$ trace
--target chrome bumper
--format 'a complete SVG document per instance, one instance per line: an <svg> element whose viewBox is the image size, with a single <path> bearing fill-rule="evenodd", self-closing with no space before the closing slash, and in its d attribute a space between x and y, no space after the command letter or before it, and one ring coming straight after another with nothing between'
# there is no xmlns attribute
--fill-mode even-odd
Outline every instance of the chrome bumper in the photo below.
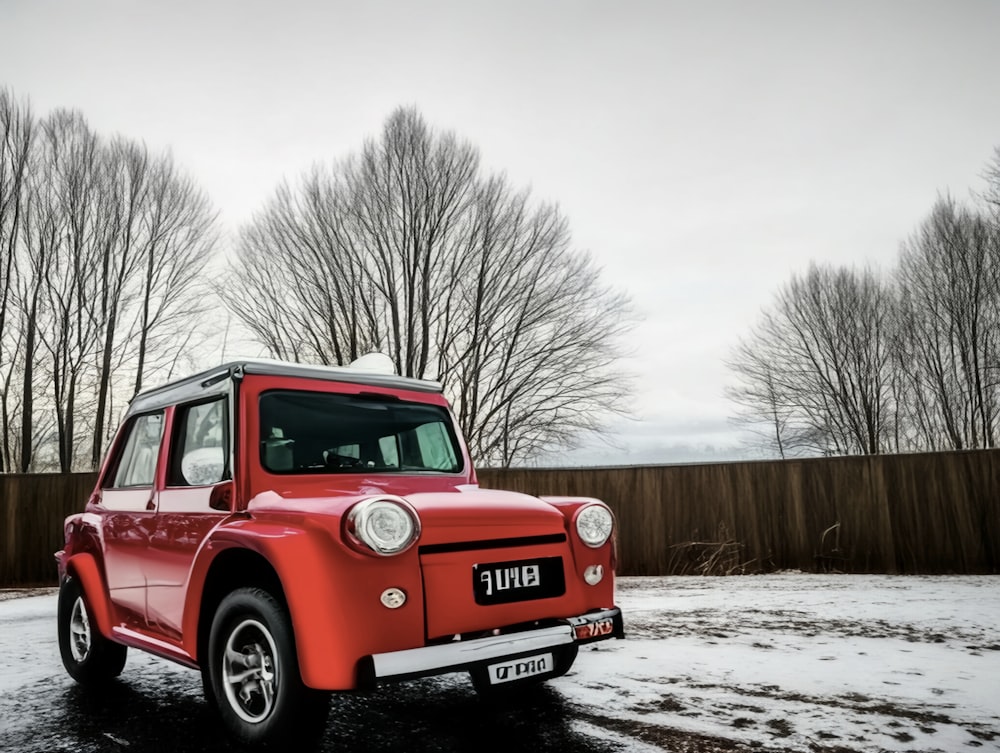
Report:
<svg viewBox="0 0 1000 753"><path fill-rule="evenodd" d="M624 637L623 623L620 609L616 607L563 620L560 624L533 630L370 655L362 659L359 668L359 685L365 687L380 682L401 680L465 670L475 665L496 659L515 658L544 650L583 644L606 639Z"/></svg>

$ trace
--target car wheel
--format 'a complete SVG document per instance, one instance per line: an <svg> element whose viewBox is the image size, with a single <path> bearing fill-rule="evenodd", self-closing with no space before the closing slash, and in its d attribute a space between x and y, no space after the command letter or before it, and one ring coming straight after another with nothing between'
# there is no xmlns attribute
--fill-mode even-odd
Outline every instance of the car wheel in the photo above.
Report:
<svg viewBox="0 0 1000 753"><path fill-rule="evenodd" d="M328 694L306 688L300 679L292 629L286 608L267 592L258 588L241 588L226 596L217 609L211 627L207 662L204 668L206 690L211 692L210 702L215 706L232 735L244 745L254 748L263 748L274 742L285 743L293 737L311 743L317 742L324 728L328 706Z"/></svg>
<svg viewBox="0 0 1000 753"><path fill-rule="evenodd" d="M496 684L491 683L487 666L474 667L469 673L473 686L477 693L482 699L492 701L508 701L515 699L524 698L526 694L530 695L531 691L540 687L548 680L564 675L570 670L578 654L578 648L575 644L558 651L554 651L554 665L552 670L543 674L518 680Z"/></svg>
<svg viewBox="0 0 1000 753"><path fill-rule="evenodd" d="M82 684L100 684L111 680L121 673L127 657L127 648L106 638L100 633L94 620L90 606L77 578L70 576L64 579L60 587L57 612L59 649L63 663L69 675Z"/></svg>

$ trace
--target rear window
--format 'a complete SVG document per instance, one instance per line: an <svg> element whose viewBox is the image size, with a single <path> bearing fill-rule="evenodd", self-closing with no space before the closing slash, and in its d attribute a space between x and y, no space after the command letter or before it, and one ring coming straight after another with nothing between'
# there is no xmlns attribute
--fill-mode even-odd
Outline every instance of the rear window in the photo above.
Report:
<svg viewBox="0 0 1000 753"><path fill-rule="evenodd" d="M270 391L261 395L259 404L261 435L260 458L264 468L273 473L366 473L370 472L427 473L456 473L462 470L461 454L448 411L439 406L400 401L389 396L369 393L350 395L294 391Z"/></svg>

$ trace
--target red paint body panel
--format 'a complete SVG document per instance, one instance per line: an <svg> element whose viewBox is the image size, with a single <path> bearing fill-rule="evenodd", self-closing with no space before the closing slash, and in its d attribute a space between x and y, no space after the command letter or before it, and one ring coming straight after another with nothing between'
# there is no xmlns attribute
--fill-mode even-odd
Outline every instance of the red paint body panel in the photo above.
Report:
<svg viewBox="0 0 1000 753"><path fill-rule="evenodd" d="M180 642L191 572L198 553L210 540L209 535L228 515L208 508L211 486L188 490L166 489L159 494L155 528L150 538L145 566L147 597L147 621L151 630L171 640Z"/></svg>
<svg viewBox="0 0 1000 753"><path fill-rule="evenodd" d="M607 554L593 556L578 568L566 543L485 550L476 550L425 555L421 557L427 604L427 638L431 639L457 634L484 631L500 626L557 618L566 618L613 604L613 579L609 577L597 587L587 586L574 571L582 570L589 564L609 565ZM473 565L480 564L534 559L561 555L563 559L566 593L559 597L480 607L475 601L472 586Z"/></svg>
<svg viewBox="0 0 1000 753"><path fill-rule="evenodd" d="M231 384L194 380L162 391L139 397L115 439L85 513L66 519L66 548L57 556L61 575L74 574L81 579L102 634L196 668L202 660L199 629L211 619L212 602L221 587L246 585L245 574L225 569L234 556L252 557L275 573L291 619L302 679L310 687L333 690L358 687L365 658L416 649L459 635L474 636L532 624L549 625L614 607L614 538L595 550L583 544L576 532L573 515L592 499L540 498L509 492L479 489L466 445L455 429L461 468L457 472L379 472L358 467L357 472L271 472L262 464L261 396L270 391L366 396L445 408L454 427L447 401L439 391L293 375L278 369L274 374L232 371ZM181 456L174 457L190 405L225 399L229 413L231 480L202 486L171 485ZM565 589L562 595L485 606L475 603L472 569L478 564L561 558ZM361 501L388 495L404 501L419 519L420 537L402 553L384 557L366 548L348 529L348 512ZM123 453L131 417L160 410L163 429L153 483L145 487L113 488L117 460ZM385 589L399 589L406 597L404 605L390 610L380 599ZM607 573L598 585L585 584L582 573L597 564ZM212 509L220 498L231 499L231 510ZM214 494L224 483L232 494ZM205 589L211 578L215 591Z"/></svg>
<svg viewBox="0 0 1000 753"><path fill-rule="evenodd" d="M356 686L356 665L359 657L376 652L406 648L423 644L423 604L420 572L416 551L412 550L392 559L376 558L350 550L339 539L339 527L336 519L294 515L266 514L219 532L220 541L253 549L262 554L276 566L291 614L303 682L312 687L330 689L348 689ZM408 595L407 603L399 609L389 611L379 602L380 593L388 587L398 587Z"/></svg>

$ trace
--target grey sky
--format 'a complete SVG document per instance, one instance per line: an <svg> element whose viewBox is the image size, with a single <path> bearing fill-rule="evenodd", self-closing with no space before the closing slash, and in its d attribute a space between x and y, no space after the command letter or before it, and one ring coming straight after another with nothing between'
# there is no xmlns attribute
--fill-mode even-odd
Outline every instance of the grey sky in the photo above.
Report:
<svg viewBox="0 0 1000 753"><path fill-rule="evenodd" d="M486 166L505 171L515 185L532 187L536 199L557 202L569 219L577 246L592 252L611 283L631 293L641 317L628 366L637 373L636 417L617 441L622 449L579 453L574 457L618 462L693 461L711 444L710 460L738 456L739 435L727 425L724 358L784 281L813 261L891 267L900 245L944 190L964 199L981 185L980 174L1000 142L1000 2L963 0L947 2L522 2L404 2L272 1L0 0L0 83L28 98L39 115L59 106L79 108L97 131L142 139L154 149L168 148L214 199L229 229L246 220L284 178L294 179L312 164L341 158L373 135L396 105L414 105L438 128L452 130L479 146Z"/></svg>

